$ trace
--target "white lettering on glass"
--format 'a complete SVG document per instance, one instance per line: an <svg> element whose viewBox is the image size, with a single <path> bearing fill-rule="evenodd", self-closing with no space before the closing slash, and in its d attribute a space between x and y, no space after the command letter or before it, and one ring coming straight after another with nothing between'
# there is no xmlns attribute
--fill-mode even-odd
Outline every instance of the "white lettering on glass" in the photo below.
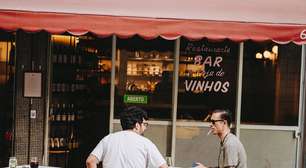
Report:
<svg viewBox="0 0 306 168"><path fill-rule="evenodd" d="M191 92L197 93L212 92L218 93L219 92L226 93L229 91L230 83L227 81L224 82L224 83L220 81L208 81L190 80L185 80L185 90Z"/></svg>
<svg viewBox="0 0 306 168"><path fill-rule="evenodd" d="M303 40L306 40L306 29L304 29L300 34L300 38Z"/></svg>

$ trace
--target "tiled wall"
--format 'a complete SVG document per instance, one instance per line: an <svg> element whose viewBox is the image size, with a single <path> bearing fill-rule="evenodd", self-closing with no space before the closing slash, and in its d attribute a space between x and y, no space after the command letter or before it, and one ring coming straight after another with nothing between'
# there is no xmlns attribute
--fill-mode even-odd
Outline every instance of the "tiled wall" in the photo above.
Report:
<svg viewBox="0 0 306 168"><path fill-rule="evenodd" d="M40 164L42 161L43 154L44 134L44 123L46 107L45 108L46 101L45 92L46 88L47 70L47 56L49 52L48 43L49 35L46 33L25 33L21 31L17 31L16 43L17 49L16 54L17 58L16 79L16 88L15 109L16 113L15 118L15 142L14 151L18 161L18 164L27 164L30 157L38 157ZM26 98L23 96L24 80L24 72L30 72L28 71L42 72L42 98L32 98L32 105L30 98ZM33 109L37 111L37 119L30 119L30 109Z"/></svg>

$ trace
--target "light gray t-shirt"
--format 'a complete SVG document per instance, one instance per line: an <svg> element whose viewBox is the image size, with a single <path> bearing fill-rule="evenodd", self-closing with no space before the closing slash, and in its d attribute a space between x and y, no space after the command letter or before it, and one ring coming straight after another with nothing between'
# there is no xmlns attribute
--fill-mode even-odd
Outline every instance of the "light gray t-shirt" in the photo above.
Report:
<svg viewBox="0 0 306 168"><path fill-rule="evenodd" d="M230 133L225 137L223 144L221 141L220 151L219 153L218 166L221 168L225 167L230 166L237 168L247 168L247 158L245 150L241 142L240 141L234 134Z"/></svg>
<svg viewBox="0 0 306 168"><path fill-rule="evenodd" d="M166 163L166 162L160 153L155 145L148 139L132 131L118 131L120 132L113 133L103 138L91 153L93 155L100 161L103 163L103 168L146 168L148 167L157 168Z"/></svg>

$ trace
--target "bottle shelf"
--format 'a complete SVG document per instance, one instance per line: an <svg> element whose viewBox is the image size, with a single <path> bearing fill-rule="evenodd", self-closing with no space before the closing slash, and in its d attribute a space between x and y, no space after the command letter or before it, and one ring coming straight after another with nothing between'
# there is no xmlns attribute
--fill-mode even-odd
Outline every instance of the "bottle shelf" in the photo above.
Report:
<svg viewBox="0 0 306 168"><path fill-rule="evenodd" d="M49 153L52 154L61 154L68 153L71 151L67 150L49 150Z"/></svg>
<svg viewBox="0 0 306 168"><path fill-rule="evenodd" d="M53 66L52 93L52 104L50 109L49 120L50 127L49 138L49 154L64 154L74 150L78 149L80 144L79 129L83 111L82 107L79 103L80 96L86 95L87 85L86 81L92 73L103 73L98 61L100 59L106 59L106 57L99 57L94 54L79 48L77 49L69 47L57 46L52 56Z"/></svg>
<svg viewBox="0 0 306 168"><path fill-rule="evenodd" d="M128 58L129 61L133 61L148 62L172 62L175 60L171 58L164 59L166 58L162 59L164 58Z"/></svg>
<svg viewBox="0 0 306 168"><path fill-rule="evenodd" d="M153 80L159 80L163 77L159 76L155 75L157 76L152 76L138 75L127 75L127 79L130 80L137 79L138 80L142 79L143 80L150 80L148 81Z"/></svg>
<svg viewBox="0 0 306 168"><path fill-rule="evenodd" d="M68 36L58 37L52 36L52 72L51 96L49 115L49 123L50 127L49 132L49 154L54 154L49 157L49 162L58 167L68 168L78 166L71 166L77 163L80 168L83 163L73 154L78 152L78 156L83 154L86 151L83 151L84 146L91 145L86 142L89 126L89 120L94 119L95 113L99 107L92 103L100 98L91 90L97 89L98 90L103 81L102 78L110 77L111 63L111 48L105 47L103 41L101 44L101 39L91 38L83 38L91 36L78 36L80 37Z"/></svg>

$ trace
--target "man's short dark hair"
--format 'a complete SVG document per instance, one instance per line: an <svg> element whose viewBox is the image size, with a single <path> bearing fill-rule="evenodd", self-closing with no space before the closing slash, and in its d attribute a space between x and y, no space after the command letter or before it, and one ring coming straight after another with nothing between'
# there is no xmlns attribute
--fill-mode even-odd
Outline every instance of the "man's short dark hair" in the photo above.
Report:
<svg viewBox="0 0 306 168"><path fill-rule="evenodd" d="M231 112L227 109L217 109L213 110L211 114L217 113L221 113L220 115L220 119L225 120L227 121L227 125L230 127L232 121Z"/></svg>
<svg viewBox="0 0 306 168"><path fill-rule="evenodd" d="M135 127L136 123L142 124L143 120L148 120L148 116L146 111L141 108L135 106L131 106L124 109L122 113L120 115L120 119L121 125L123 130L132 129Z"/></svg>

